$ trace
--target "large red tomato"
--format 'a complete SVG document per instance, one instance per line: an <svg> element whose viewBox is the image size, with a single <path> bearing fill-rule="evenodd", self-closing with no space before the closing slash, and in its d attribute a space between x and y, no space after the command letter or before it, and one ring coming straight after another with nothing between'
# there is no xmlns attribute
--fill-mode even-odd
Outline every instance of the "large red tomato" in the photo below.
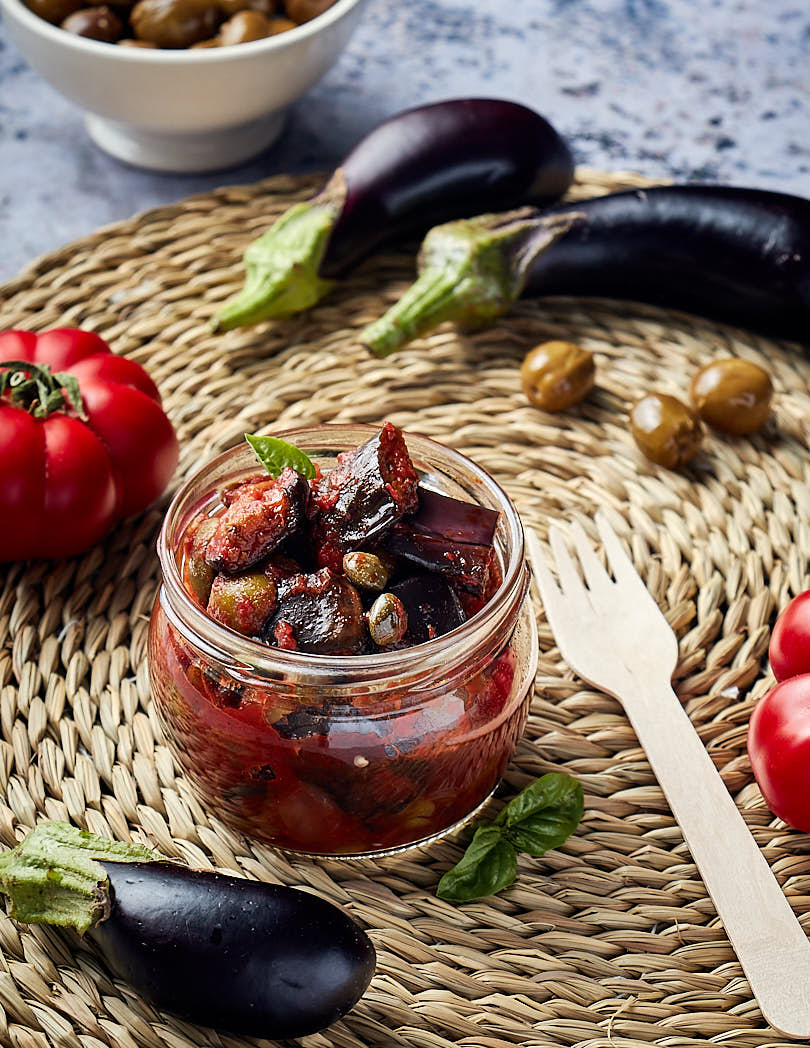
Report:
<svg viewBox="0 0 810 1048"><path fill-rule="evenodd" d="M173 428L162 408L157 387L138 363L113 354L106 343L94 333L64 328L38 334L22 331L0 332L0 561L62 557L82 552L101 539L118 520L144 509L163 491L177 464L179 448Z"/></svg>
<svg viewBox="0 0 810 1048"><path fill-rule="evenodd" d="M756 780L769 807L776 815L795 828L806 832L810 831L810 674L802 674L783 681L775 686L756 706L749 722L748 739L748 752Z"/></svg>
<svg viewBox="0 0 810 1048"><path fill-rule="evenodd" d="M769 658L772 670L778 682L800 674L810 673L810 591L805 591L792 599L778 617L771 636L769 651Z"/></svg>

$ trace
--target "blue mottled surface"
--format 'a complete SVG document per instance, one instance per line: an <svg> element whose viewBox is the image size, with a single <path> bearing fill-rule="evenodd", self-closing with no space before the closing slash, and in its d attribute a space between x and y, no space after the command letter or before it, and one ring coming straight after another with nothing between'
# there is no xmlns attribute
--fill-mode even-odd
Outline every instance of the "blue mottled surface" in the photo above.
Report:
<svg viewBox="0 0 810 1048"><path fill-rule="evenodd" d="M466 94L488 94L525 101L547 115L572 143L579 162L608 169L635 169L651 175L750 184L810 195L810 7L806 0L468 0L370 0L365 20L346 52L324 81L294 107L284 138L256 161L227 171L198 177L164 176L128 168L99 151L86 136L80 113L42 82L0 33L0 280L11 276L33 257L133 212L218 185L253 181L274 172L329 168L379 119L419 102Z"/></svg>

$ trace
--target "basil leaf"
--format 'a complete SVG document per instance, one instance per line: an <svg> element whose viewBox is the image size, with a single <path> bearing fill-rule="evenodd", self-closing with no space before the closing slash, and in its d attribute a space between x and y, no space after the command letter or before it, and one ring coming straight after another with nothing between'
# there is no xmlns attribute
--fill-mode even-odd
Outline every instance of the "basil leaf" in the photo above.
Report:
<svg viewBox="0 0 810 1048"><path fill-rule="evenodd" d="M512 884L517 876L517 862L515 849L504 837L499 827L488 823L477 828L472 840L461 860L441 877L436 893L442 899L454 902L463 902L491 895Z"/></svg>
<svg viewBox="0 0 810 1048"><path fill-rule="evenodd" d="M515 848L534 857L540 857L550 850L560 846L574 832L582 817L584 809L583 787L577 780L563 773L549 773L534 781L509 802L496 818L495 823Z"/></svg>
<svg viewBox="0 0 810 1048"><path fill-rule="evenodd" d="M302 451L293 445L272 436L261 436L245 434L245 438L261 463L272 476L278 477L285 468L289 467L308 479L314 478L316 474L315 467L309 457Z"/></svg>

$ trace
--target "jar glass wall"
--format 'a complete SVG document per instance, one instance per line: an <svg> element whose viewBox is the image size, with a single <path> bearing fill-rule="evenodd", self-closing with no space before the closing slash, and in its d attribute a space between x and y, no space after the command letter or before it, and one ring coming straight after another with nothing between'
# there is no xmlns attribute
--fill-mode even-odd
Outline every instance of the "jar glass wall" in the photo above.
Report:
<svg viewBox="0 0 810 1048"><path fill-rule="evenodd" d="M426 841L464 821L488 798L503 773L524 727L537 664L537 633L530 604L521 525L509 498L485 472L458 453L424 438L404 434L422 486L500 511L495 541L503 573L502 585L484 607L454 631L414 647L371 655L331 656L276 649L227 629L209 617L184 589L179 558L187 525L217 507L221 489L256 473L256 462L248 446L232 449L205 467L179 491L168 512L158 544L164 576L149 628L149 660L153 697L169 746L209 812L245 833L287 850L326 855L379 854ZM325 471L341 451L358 446L378 431L371 426L322 426L276 434L302 448Z"/></svg>

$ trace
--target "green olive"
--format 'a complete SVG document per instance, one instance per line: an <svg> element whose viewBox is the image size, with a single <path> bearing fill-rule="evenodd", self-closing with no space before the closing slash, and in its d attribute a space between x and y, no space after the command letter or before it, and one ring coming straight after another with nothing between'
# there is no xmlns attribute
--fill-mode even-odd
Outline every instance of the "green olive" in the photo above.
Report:
<svg viewBox="0 0 810 1048"><path fill-rule="evenodd" d="M215 35L221 19L220 10L215 0L139 0L131 12L131 24L137 39L152 42L163 48L186 48L197 42L209 39Z"/></svg>
<svg viewBox="0 0 810 1048"><path fill-rule="evenodd" d="M218 621L240 633L250 636L256 636L260 634L265 624L277 607L277 588L274 580L262 572L250 572L237 575L218 574L213 581L207 607L208 613Z"/></svg>
<svg viewBox="0 0 810 1048"><path fill-rule="evenodd" d="M290 19L299 24L311 20L324 12L334 4L336 0L285 0L285 6L286 12Z"/></svg>
<svg viewBox="0 0 810 1048"><path fill-rule="evenodd" d="M344 555L342 564L344 573L351 582L363 589L382 591L387 584L390 574L390 570L379 556L368 552L356 551Z"/></svg>
<svg viewBox="0 0 810 1048"><path fill-rule="evenodd" d="M562 341L550 341L537 346L526 355L521 368L521 383L526 396L533 405L549 412L562 411L582 401L593 388L595 373L594 355L578 345Z"/></svg>
<svg viewBox="0 0 810 1048"><path fill-rule="evenodd" d="M107 6L95 6L81 9L70 14L61 24L61 28L76 35L106 43L115 43L121 38L124 32L124 27L120 18Z"/></svg>
<svg viewBox="0 0 810 1048"><path fill-rule="evenodd" d="M27 7L35 14L54 25L60 25L68 16L77 11L83 6L83 0L25 0Z"/></svg>
<svg viewBox="0 0 810 1048"><path fill-rule="evenodd" d="M707 365L698 371L692 381L690 389L691 400L702 419L714 429L733 435L743 435L755 432L763 426L769 416L773 387L767 371L752 362L739 358L723 358Z"/></svg>
<svg viewBox="0 0 810 1048"><path fill-rule="evenodd" d="M225 18L230 18L235 14L241 11L248 10L256 11L264 15L268 18L275 14L278 8L278 3L274 0L218 0L218 5Z"/></svg>
<svg viewBox="0 0 810 1048"><path fill-rule="evenodd" d="M660 465L673 469L688 463L697 453L701 445L703 430L699 418L688 406L676 398L665 394L652 393L645 396L635 403L630 413L630 425L632 434L638 446L648 459Z"/></svg>

